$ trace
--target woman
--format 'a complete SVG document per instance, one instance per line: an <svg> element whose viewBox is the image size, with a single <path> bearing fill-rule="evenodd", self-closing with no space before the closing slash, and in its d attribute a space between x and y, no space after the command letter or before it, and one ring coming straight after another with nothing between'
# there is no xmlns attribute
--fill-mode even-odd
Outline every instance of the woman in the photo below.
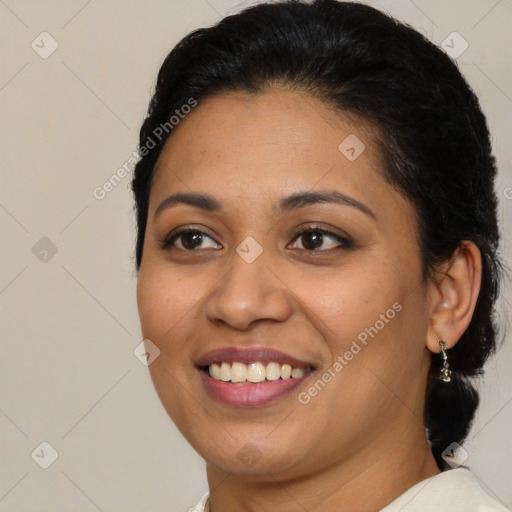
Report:
<svg viewBox="0 0 512 512"><path fill-rule="evenodd" d="M280 510L289 511L507 510L483 491L475 477L461 465L465 452L460 447L468 433L479 398L469 379L479 374L496 344L492 313L499 285L498 234L493 183L496 171L485 120L476 97L448 56L412 29L370 7L356 3L319 0L312 3L289 1L258 5L185 37L165 59L140 137L140 158L133 181L138 223L137 257L139 314L148 352L156 355L149 370L162 403L181 432L206 461L209 492L194 509L215 512Z"/></svg>

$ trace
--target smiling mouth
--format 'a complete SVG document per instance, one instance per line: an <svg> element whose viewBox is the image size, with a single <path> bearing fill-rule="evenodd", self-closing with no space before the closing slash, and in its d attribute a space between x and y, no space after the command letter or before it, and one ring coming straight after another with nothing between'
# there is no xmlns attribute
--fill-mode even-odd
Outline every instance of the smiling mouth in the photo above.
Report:
<svg viewBox="0 0 512 512"><path fill-rule="evenodd" d="M311 362L304 361L285 353L269 347L261 347L242 348L233 346L220 349L213 350L196 358L194 362L201 378L202 384L210 397L229 406L248 408L265 406L283 399L304 383L316 369Z"/></svg>
<svg viewBox="0 0 512 512"><path fill-rule="evenodd" d="M267 362L257 361L247 364L241 362L236 361L232 362L225 362L213 363L207 366L202 367L202 370L208 374L213 380L241 384L255 384L280 380L298 379L315 370L311 367L293 367L287 363L283 364L275 361L271 361Z"/></svg>

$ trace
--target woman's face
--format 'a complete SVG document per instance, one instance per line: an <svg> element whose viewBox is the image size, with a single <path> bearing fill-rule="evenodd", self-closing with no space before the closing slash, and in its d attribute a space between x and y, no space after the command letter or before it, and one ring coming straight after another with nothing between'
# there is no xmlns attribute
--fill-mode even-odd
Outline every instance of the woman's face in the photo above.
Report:
<svg viewBox="0 0 512 512"><path fill-rule="evenodd" d="M181 432L206 460L225 471L236 474L301 476L353 457L379 458L405 430L422 430L423 394L430 357L424 345L429 320L425 305L428 290L422 279L415 214L411 205L382 178L380 162L370 128L352 122L305 93L273 89L259 95L224 94L199 103L175 128L159 159L150 197L149 212L138 285L138 302L143 333L161 352L149 368L160 399Z"/></svg>

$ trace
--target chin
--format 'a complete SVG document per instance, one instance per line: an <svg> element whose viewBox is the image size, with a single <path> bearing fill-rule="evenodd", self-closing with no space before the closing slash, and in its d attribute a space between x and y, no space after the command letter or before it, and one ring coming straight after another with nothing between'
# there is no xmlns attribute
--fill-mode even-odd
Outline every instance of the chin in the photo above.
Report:
<svg viewBox="0 0 512 512"><path fill-rule="evenodd" d="M252 480L259 477L263 480L268 480L269 474L275 476L281 475L289 473L291 469L297 470L297 461L292 461L289 456L290 450L286 454L275 453L275 448L260 450L252 443L248 443L237 452L232 452L227 455L213 452L203 454L198 450L208 464L227 473L243 477L251 477Z"/></svg>

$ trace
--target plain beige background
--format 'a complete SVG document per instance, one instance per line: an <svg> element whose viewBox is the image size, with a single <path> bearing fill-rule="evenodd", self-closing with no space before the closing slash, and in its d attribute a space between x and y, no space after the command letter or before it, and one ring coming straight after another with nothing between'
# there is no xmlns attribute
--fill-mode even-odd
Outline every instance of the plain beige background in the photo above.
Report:
<svg viewBox="0 0 512 512"><path fill-rule="evenodd" d="M2 241L0 276L1 353L0 364L0 426L1 436L0 511L185 511L207 490L203 462L185 442L165 414L152 387L147 368L132 354L141 340L135 301L134 221L128 175L100 201L92 192L103 185L133 154L158 68L171 47L190 30L211 23L246 4L231 0L89 0L56 1L0 0L0 36L2 63L0 70L1 153L0 222ZM509 261L512 230L511 116L512 106L512 2L508 0L419 0L371 1L417 28L438 44L456 30L470 46L456 60L479 96L491 128L500 171L497 188L500 199L504 259ZM469 464L488 491L510 507L512 503L511 469L512 451L512 349L510 332L498 358L490 362L478 417L466 447ZM500 302L501 321L506 322L507 302ZM509 284L505 285L504 297L511 297ZM52 461L52 456L59 455L47 469L40 467Z"/></svg>

